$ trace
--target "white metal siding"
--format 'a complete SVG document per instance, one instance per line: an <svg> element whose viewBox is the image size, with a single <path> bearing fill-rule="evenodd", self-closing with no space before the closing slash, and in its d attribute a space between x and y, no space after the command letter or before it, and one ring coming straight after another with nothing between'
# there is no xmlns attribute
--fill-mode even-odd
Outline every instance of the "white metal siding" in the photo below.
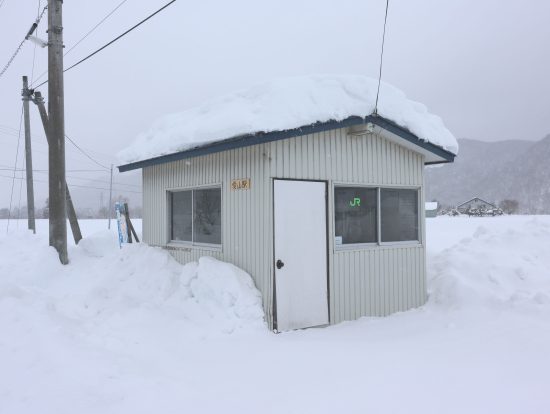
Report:
<svg viewBox="0 0 550 414"><path fill-rule="evenodd" d="M422 305L426 299L424 208L424 193L420 193L419 212L421 223L421 245L376 246L353 250L334 250L333 223L333 187L335 183L423 187L424 156L379 136L347 136L347 129L343 128L159 165L143 168L144 201L143 210L143 240L151 245L166 246L168 241L167 190L219 183L222 188L222 250L199 248L170 250L175 258L182 263L197 260L200 256L209 255L235 264L250 273L262 294L266 315L271 328L273 319L272 186L272 178L316 179L328 181L329 271L329 291L331 324L368 315L380 316ZM251 190L230 190L231 179L251 178Z"/></svg>

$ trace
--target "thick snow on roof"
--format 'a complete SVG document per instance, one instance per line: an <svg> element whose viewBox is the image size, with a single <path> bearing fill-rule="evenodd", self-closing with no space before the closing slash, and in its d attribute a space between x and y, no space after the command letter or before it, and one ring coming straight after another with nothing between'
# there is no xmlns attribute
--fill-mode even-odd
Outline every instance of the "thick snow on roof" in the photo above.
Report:
<svg viewBox="0 0 550 414"><path fill-rule="evenodd" d="M263 132L281 131L332 120L340 121L352 116L367 116L373 114L378 80L362 76L324 75L285 78L263 83L241 91L211 100L200 106L178 113L167 115L157 120L147 132L140 134L132 145L118 154L121 160L128 163L186 150L241 135ZM438 116L431 114L423 104L410 100L399 89L382 82L379 97L378 114L408 130L420 138L455 154L459 151L457 141Z"/></svg>

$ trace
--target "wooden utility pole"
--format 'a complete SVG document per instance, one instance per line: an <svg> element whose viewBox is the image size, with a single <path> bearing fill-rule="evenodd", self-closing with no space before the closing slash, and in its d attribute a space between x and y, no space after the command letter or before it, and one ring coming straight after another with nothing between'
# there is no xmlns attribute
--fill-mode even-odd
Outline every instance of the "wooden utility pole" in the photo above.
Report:
<svg viewBox="0 0 550 414"><path fill-rule="evenodd" d="M32 161L31 140L30 121L29 108L29 102L31 93L28 88L28 80L27 76L23 76L23 85L22 94L24 113L25 143L26 167L26 183L27 199L28 221L28 229L36 233L34 200L33 179L33 168Z"/></svg>
<svg viewBox="0 0 550 414"><path fill-rule="evenodd" d="M67 228L65 160L64 102L63 61L63 53L62 0L48 0L48 91L49 95L48 106L49 120L48 124L49 134L49 221L50 243L57 250L62 264L68 264L67 239Z"/></svg>
<svg viewBox="0 0 550 414"><path fill-rule="evenodd" d="M72 232L75 243L76 245L82 238L82 234L78 222L75 210L69 190L68 186L65 183L66 191L66 205L68 217ZM48 145L50 144L49 129L49 122L48 115L45 108L44 101L43 97L39 91L35 91L33 101L38 107L39 112L44 128ZM50 232L50 245L52 245L52 235Z"/></svg>

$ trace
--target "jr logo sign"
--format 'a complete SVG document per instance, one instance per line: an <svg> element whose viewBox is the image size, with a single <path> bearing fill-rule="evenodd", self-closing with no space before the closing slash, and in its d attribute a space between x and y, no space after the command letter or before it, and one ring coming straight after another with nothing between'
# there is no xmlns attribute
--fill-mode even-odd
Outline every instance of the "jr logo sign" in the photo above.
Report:
<svg viewBox="0 0 550 414"><path fill-rule="evenodd" d="M361 202L360 198L356 197L351 201L349 203L351 207L359 207Z"/></svg>

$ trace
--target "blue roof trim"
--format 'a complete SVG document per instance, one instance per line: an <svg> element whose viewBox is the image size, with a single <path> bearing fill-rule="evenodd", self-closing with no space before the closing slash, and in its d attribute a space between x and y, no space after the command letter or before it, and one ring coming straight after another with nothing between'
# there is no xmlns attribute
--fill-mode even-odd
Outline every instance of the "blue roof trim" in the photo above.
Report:
<svg viewBox="0 0 550 414"><path fill-rule="evenodd" d="M418 146L444 159L442 162L430 162L425 164L436 164L453 162L456 155L438 146L427 141L422 140L406 129L387 119L377 116L372 115L365 118L366 122L370 122L381 127Z"/></svg>
<svg viewBox="0 0 550 414"><path fill-rule="evenodd" d="M421 140L415 135L409 131L386 119L378 116L371 115L364 118L357 116L352 116L340 121L336 121L318 122L314 124L283 131L265 132L243 135L223 140L197 147L191 149L118 166L119 171L123 172L146 167L180 160L223 151L281 140L303 135L311 134L339 128L363 124L370 122L383 128L420 147L431 152L444 159L441 163L453 162L455 155L431 143ZM430 163L435 164L440 162Z"/></svg>

